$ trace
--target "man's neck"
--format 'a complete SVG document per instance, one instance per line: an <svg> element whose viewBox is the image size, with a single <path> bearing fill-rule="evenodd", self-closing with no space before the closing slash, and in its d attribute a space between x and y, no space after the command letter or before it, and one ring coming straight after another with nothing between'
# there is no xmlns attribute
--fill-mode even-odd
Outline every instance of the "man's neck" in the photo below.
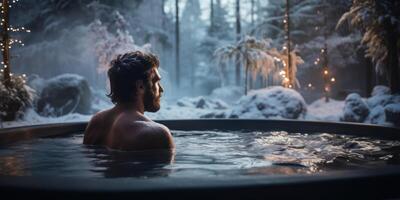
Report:
<svg viewBox="0 0 400 200"><path fill-rule="evenodd" d="M142 102L127 102L123 103L119 103L115 106L116 108L124 111L128 111L134 113L139 113L143 115L144 113L144 106Z"/></svg>

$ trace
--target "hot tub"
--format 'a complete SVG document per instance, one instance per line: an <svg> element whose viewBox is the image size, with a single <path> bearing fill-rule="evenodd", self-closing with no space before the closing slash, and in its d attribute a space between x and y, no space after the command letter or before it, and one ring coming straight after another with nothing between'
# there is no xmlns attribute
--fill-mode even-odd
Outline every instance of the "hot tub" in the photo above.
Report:
<svg viewBox="0 0 400 200"><path fill-rule="evenodd" d="M380 199L400 197L398 182L400 178L400 130L396 128L362 124L282 120L260 120L223 119L219 120L164 120L159 122L169 127L174 135L178 151L170 161L163 153L156 153L158 162L147 163L148 154L128 154L102 148L83 147L79 150L86 123L66 123L2 129L0 135L0 194L19 198L31 197L64 199L79 198L143 198L147 199L164 198L185 199L198 198L251 199L284 198L376 198ZM49 159L46 155L57 161L50 166L43 167ZM78 163L79 155L85 155L87 163ZM130 165L120 164L121 159L131 159ZM390 150L384 154L379 150L383 146ZM65 149L67 153L58 154L58 149ZM333 143L328 145L319 143L326 140ZM186 145L190 145L186 151L179 148ZM228 158L220 161L220 154ZM222 141L229 141L229 144L218 144ZM192 164L194 159L201 167ZM27 167L36 165L39 170ZM335 154L333 161L326 161ZM247 152L257 152L252 156ZM203 151L208 157L200 155ZM343 155L343 152L354 155ZM365 154L369 150L374 153ZM299 158L297 163L293 158Z"/></svg>

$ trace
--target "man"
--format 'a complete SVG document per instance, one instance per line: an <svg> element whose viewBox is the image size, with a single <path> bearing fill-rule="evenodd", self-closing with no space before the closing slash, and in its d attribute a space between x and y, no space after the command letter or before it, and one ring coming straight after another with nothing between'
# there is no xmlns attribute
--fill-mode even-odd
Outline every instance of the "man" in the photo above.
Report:
<svg viewBox="0 0 400 200"><path fill-rule="evenodd" d="M111 62L111 67L108 71L108 75L111 89L109 96L115 105L113 108L101 112L94 115L86 128L83 143L94 145L104 145L112 149L128 150L173 149L174 145L173 139L168 128L163 125L154 122L144 115L144 111L155 112L160 109L160 99L163 89L160 84L161 77L158 71L159 61L155 55L139 51L135 51L120 55Z"/></svg>

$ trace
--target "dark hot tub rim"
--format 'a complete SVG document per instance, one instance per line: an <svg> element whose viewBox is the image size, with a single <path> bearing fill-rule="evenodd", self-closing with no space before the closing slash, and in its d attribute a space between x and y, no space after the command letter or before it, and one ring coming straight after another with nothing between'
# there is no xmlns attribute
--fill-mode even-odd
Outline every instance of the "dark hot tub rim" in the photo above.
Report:
<svg viewBox="0 0 400 200"><path fill-rule="evenodd" d="M290 133L329 133L367 137L382 139L394 140L396 139L400 140L400 128L358 123L340 122L335 122L295 120L271 119L181 119L179 120L155 120L155 121L165 125L172 130L196 130L200 131L205 130L236 131L286 131ZM74 132L81 132L85 130L87 122L70 122L68 123L59 123L35 125L0 129L0 145L8 144L25 139L29 139L37 137L45 137L56 136Z"/></svg>
<svg viewBox="0 0 400 200"><path fill-rule="evenodd" d="M24 198L38 197L48 199L68 199L75 198L82 199L86 198L107 199L111 198L122 199L135 197L140 198L152 199L169 197L175 199L207 198L252 199L278 198L282 199L289 198L325 199L354 197L361 198L389 198L400 197L400 192L397 187L400 176L400 168L396 166L385 167L366 170L346 170L310 175L289 175L238 177L181 178L160 178L144 179L124 178L108 179L61 177L32 177L26 176L20 177L0 176L0 194ZM299 133L319 133L323 132L350 135L375 137L381 139L400 140L400 129L391 127L351 123L324 122L293 120L264 120L242 119L199 119L195 120L157 120L157 122L164 124L172 130L210 130L233 131L239 130L244 131L285 131ZM88 122L78 122L74 123L65 123L38 125L0 129L0 145L6 145L17 141L39 137L52 137L75 133L84 131Z"/></svg>

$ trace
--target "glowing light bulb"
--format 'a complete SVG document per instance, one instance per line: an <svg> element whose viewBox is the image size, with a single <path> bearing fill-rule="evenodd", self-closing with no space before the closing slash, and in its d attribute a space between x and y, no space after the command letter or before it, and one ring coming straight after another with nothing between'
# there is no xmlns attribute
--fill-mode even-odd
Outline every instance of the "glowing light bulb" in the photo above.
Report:
<svg viewBox="0 0 400 200"><path fill-rule="evenodd" d="M327 75L328 74L328 70L324 70L324 74Z"/></svg>
<svg viewBox="0 0 400 200"><path fill-rule="evenodd" d="M312 84L310 83L309 82L308 87L312 87Z"/></svg>
<svg viewBox="0 0 400 200"><path fill-rule="evenodd" d="M333 76L331 79L331 82L335 82L335 78Z"/></svg>

